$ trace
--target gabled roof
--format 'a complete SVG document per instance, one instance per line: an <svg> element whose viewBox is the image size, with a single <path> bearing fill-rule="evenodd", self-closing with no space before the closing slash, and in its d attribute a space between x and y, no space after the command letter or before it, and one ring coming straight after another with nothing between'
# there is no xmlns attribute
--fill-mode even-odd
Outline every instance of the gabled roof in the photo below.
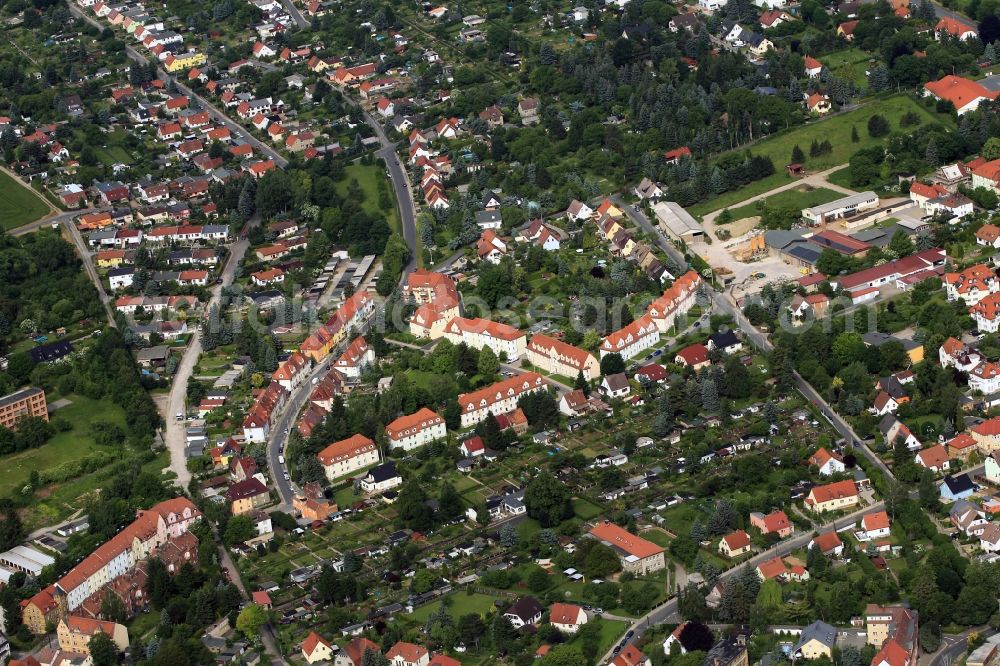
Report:
<svg viewBox="0 0 1000 666"><path fill-rule="evenodd" d="M743 549L751 545L751 541L749 535L743 530L737 530L724 536L723 539L726 543L730 551Z"/></svg>
<svg viewBox="0 0 1000 666"><path fill-rule="evenodd" d="M311 656L319 645L325 645L328 649L331 648L331 644L314 631L311 631L304 642L303 641L302 650L303 654Z"/></svg>

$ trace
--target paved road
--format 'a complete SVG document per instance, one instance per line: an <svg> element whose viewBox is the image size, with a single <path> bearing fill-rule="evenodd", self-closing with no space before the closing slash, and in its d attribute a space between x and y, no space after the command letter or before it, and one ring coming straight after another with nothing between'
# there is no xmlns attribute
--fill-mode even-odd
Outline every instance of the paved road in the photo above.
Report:
<svg viewBox="0 0 1000 666"><path fill-rule="evenodd" d="M851 427L799 373L794 372L796 383L801 393L822 412L841 436L850 443L888 478L892 480L894 476L886 464L872 452ZM717 310L729 315L751 343L760 350L768 352L773 351L773 346L768 338L745 318L739 308L723 293L710 289L709 293ZM616 195L611 200L622 208L633 222L652 237L660 248L680 264L686 266L688 262L681 252L667 241L641 210L637 210L621 201Z"/></svg>
<svg viewBox="0 0 1000 666"><path fill-rule="evenodd" d="M114 314L111 307L109 297L105 290L100 277L96 270L91 255L90 250L71 216L60 216L62 223L66 228L74 244L86 270L97 290L102 304L105 310L109 326L115 327Z"/></svg>
<svg viewBox="0 0 1000 666"><path fill-rule="evenodd" d="M163 417L166 423L164 440L170 455L170 464L169 469L177 475L177 484L186 491L191 479L191 475L187 468L186 443L186 422L176 420L176 414L187 414L187 387L202 351L201 337L203 332L197 327L190 337L177 368L169 393ZM249 241L242 237L230 247L230 252L221 275L223 283L215 285L211 288L211 297L205 307L205 313L210 312L212 305L217 303L223 287L232 284L236 272L249 246ZM257 224L260 220L254 219L250 224Z"/></svg>
<svg viewBox="0 0 1000 666"><path fill-rule="evenodd" d="M65 222L71 222L78 216L99 210L96 208L84 208L48 216L29 224L10 230L8 233L13 236L22 236L36 231L42 228Z"/></svg>
<svg viewBox="0 0 1000 666"><path fill-rule="evenodd" d="M221 566L229 572L230 579L240 592L244 600L249 600L250 596L229 551L221 542L216 533ZM261 630L261 640L266 652L273 659L284 666L288 666L288 662L283 657L278 647L272 624L268 623Z"/></svg>
<svg viewBox="0 0 1000 666"><path fill-rule="evenodd" d="M287 513L292 513L292 501L296 491L295 485L284 477L288 468L279 461L279 456L284 456L290 432L295 425L296 417L305 405L313 387L313 379L323 377L337 357L332 352L323 363L317 364L305 381L291 394L272 427L266 449L267 462L272 480L279 496L280 504L277 509Z"/></svg>
<svg viewBox="0 0 1000 666"><path fill-rule="evenodd" d="M802 532L759 553L740 565L722 572L719 578L723 580L735 576L746 566L754 568L759 564L774 557L782 557L807 545L812 538L813 530ZM634 621L630 628L635 634L630 641L638 642L646 631L652 626L665 623L679 623L681 618L677 614L677 597L672 597L642 617ZM879 501L819 527L816 531L823 532L833 529L838 529L856 523L864 514L884 508L884 502ZM613 655L610 650L603 658L602 663L609 661Z"/></svg>
<svg viewBox="0 0 1000 666"><path fill-rule="evenodd" d="M977 26L977 22L958 12L946 8L937 3L932 1L936 14L940 18L947 17L975 27Z"/></svg>
<svg viewBox="0 0 1000 666"><path fill-rule="evenodd" d="M231 119L211 102L159 67L158 76L165 81L173 81L179 91L197 100L210 115L214 119L228 128L245 142L253 146L256 151L274 160L279 167L284 168L289 162L272 148L258 140L246 129ZM88 14L73 2L66 3L70 12L75 16L82 19L100 30L110 26L103 24ZM126 53L132 60L144 64L148 62L149 57L142 54L130 45L126 44Z"/></svg>
<svg viewBox="0 0 1000 666"><path fill-rule="evenodd" d="M401 284L405 282L406 278L417 267L417 245L414 201L408 175L397 154L395 145L387 136L381 124L366 110L362 109L364 120L373 130L381 143L382 147L376 154L385 161L397 201L404 241L409 248L411 257L401 276Z"/></svg>
<svg viewBox="0 0 1000 666"><path fill-rule="evenodd" d="M311 27L310 23L306 20L295 5L293 0L281 0L281 3L286 11L295 22L299 29L303 29Z"/></svg>
<svg viewBox="0 0 1000 666"><path fill-rule="evenodd" d="M968 635L974 631L978 632L984 638L992 636L997 633L997 630L989 627L980 627L967 630L961 634L957 635L947 635L942 638L942 646L930 659L929 666L949 666L960 659L964 654L968 648Z"/></svg>

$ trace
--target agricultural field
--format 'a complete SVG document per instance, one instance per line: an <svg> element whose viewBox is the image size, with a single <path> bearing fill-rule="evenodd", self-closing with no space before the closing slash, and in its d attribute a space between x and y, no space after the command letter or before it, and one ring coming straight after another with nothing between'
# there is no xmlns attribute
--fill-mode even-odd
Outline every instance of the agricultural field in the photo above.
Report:
<svg viewBox="0 0 1000 666"><path fill-rule="evenodd" d="M43 200L35 193L5 173L0 172L0 229L7 231L35 222L45 216L50 209Z"/></svg>

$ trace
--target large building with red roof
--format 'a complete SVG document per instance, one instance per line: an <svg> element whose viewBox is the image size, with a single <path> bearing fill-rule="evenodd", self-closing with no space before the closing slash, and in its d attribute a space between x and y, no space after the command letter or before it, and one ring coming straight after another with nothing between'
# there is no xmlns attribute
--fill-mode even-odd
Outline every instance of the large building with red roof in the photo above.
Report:
<svg viewBox="0 0 1000 666"><path fill-rule="evenodd" d="M600 364L594 356L585 350L548 335L542 334L535 334L531 339L526 348L526 356L529 363L545 372L557 374L574 379L579 373L583 373L584 380L590 381L601 375Z"/></svg>
<svg viewBox="0 0 1000 666"><path fill-rule="evenodd" d="M509 362L518 359L524 354L526 346L526 337L524 333L513 326L481 318L474 318L454 317L447 323L444 336L454 344L465 343L468 347L478 350L489 347L498 358L506 358Z"/></svg>
<svg viewBox="0 0 1000 666"><path fill-rule="evenodd" d="M141 562L157 553L165 544L186 534L191 525L201 517L201 513L188 498L180 497L159 503L147 510L139 511L135 520L81 561L55 583L22 604L28 626L35 633L45 633L45 621L39 624L38 619L52 620L88 606L99 605L117 580L128 576Z"/></svg>
<svg viewBox="0 0 1000 666"><path fill-rule="evenodd" d="M425 407L412 414L399 417L387 425L385 429L391 448L401 448L407 451L446 437L446 428L444 420L441 416Z"/></svg>
<svg viewBox="0 0 1000 666"><path fill-rule="evenodd" d="M603 521L594 526L589 532L590 536L598 539L618 552L623 570L638 575L643 575L665 568L664 548L656 544L632 534L616 524L609 521Z"/></svg>
<svg viewBox="0 0 1000 666"><path fill-rule="evenodd" d="M625 360L630 359L649 349L658 343L660 339L660 332L651 316L646 314L605 337L601 343L599 353L602 358L610 354L618 354Z"/></svg>
<svg viewBox="0 0 1000 666"><path fill-rule="evenodd" d="M513 376L472 392L459 395L458 402L461 412L461 427L466 428L476 425L491 415L496 416L516 410L518 400L522 396L545 388L545 382L540 374L533 372L525 372Z"/></svg>
<svg viewBox="0 0 1000 666"><path fill-rule="evenodd" d="M925 95L930 95L939 100L949 101L953 104L959 115L975 110L983 100L995 100L1000 93L988 89L977 82L953 75L948 75L936 81L931 81L924 85Z"/></svg>
<svg viewBox="0 0 1000 666"><path fill-rule="evenodd" d="M329 481L342 477L379 462L380 454L377 446L371 439L360 434L356 434L348 438L332 443L323 449L317 456Z"/></svg>

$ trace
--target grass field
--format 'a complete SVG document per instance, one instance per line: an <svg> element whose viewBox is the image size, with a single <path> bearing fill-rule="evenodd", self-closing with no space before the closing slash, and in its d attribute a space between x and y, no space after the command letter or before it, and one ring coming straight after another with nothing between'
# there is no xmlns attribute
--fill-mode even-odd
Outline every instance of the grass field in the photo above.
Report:
<svg viewBox="0 0 1000 666"><path fill-rule="evenodd" d="M49 211L48 207L38 196L5 173L0 172L0 228L8 231L35 221L41 218Z"/></svg>
<svg viewBox="0 0 1000 666"><path fill-rule="evenodd" d="M604 509L589 500L581 498L577 498L572 501L573 510L576 516L583 520L590 520L602 514Z"/></svg>
<svg viewBox="0 0 1000 666"><path fill-rule="evenodd" d="M737 190L723 193L709 201L700 203L688 208L688 212L695 216L702 216L709 212L738 204L749 198L793 181L784 168L789 161L793 147L797 144L807 155L813 138L821 137L830 141L833 150L828 154L816 157L806 157L805 166L809 172L822 171L841 164L846 164L857 150L883 143L883 139L870 137L867 132L867 122L873 115L880 114L888 120L893 131L900 130L899 121L904 114L913 111L920 117L923 124L934 122L950 122L944 117L933 113L905 95L897 95L877 100L858 109L782 132L748 147L754 154L771 157L777 173ZM851 143L851 128L857 128L859 143Z"/></svg>
<svg viewBox="0 0 1000 666"><path fill-rule="evenodd" d="M456 619L471 613L475 613L484 616L494 605L495 598L487 595L476 593L470 595L464 591L453 592L447 598L450 603L449 609L452 617ZM425 622L442 604L442 600L438 600L416 609L409 617L421 623Z"/></svg>
<svg viewBox="0 0 1000 666"><path fill-rule="evenodd" d="M82 458L96 450L107 450L96 444L90 435L89 428L92 422L100 420L113 422L121 426L125 426L125 414L121 408L107 401L95 400L76 395L70 395L71 404L58 410L52 414L72 424L72 429L55 435L43 446L9 455L0 459L4 472L0 479L0 495L9 495L23 487L32 470L45 471L66 462Z"/></svg>
<svg viewBox="0 0 1000 666"><path fill-rule="evenodd" d="M339 196L346 196L351 179L357 180L364 197L363 207L366 212L372 215L384 215L392 230L398 233L402 232L391 184L388 178L379 166L375 165L352 164L344 168L345 178L337 183L336 188ZM379 190L378 183L380 179L385 181L388 188L390 205L385 209L379 208Z"/></svg>
<svg viewBox="0 0 1000 666"><path fill-rule="evenodd" d="M834 200L844 195L829 189L823 188L808 189L803 187L780 192L764 200L771 207L783 207L804 208L817 205ZM730 210L733 221L744 218L759 215L758 202L755 202Z"/></svg>
<svg viewBox="0 0 1000 666"><path fill-rule="evenodd" d="M871 56L862 50L853 47L822 56L820 60L833 74L839 78L852 81L861 89L867 88L867 78L866 74L867 64Z"/></svg>

